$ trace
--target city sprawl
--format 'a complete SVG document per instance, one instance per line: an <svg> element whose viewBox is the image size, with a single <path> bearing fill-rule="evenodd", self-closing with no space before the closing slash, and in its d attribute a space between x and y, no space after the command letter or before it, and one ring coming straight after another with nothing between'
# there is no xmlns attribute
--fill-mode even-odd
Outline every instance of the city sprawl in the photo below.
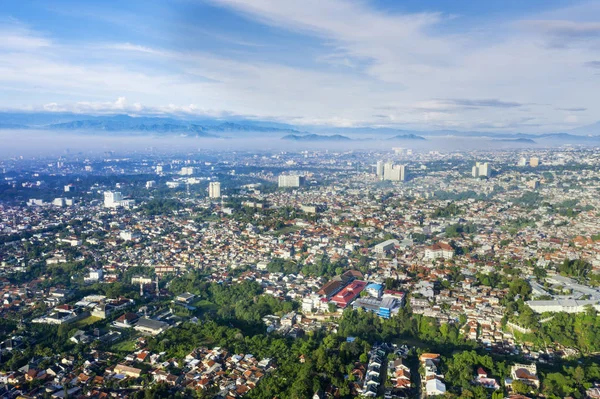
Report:
<svg viewBox="0 0 600 399"><path fill-rule="evenodd" d="M536 150L435 151L400 148L386 150L208 151L85 154L68 152L59 157L18 157L0 161L0 398L15 398L331 398L367 397L412 398L439 396L451 398L600 398L600 219L600 151L593 147L563 146Z"/></svg>

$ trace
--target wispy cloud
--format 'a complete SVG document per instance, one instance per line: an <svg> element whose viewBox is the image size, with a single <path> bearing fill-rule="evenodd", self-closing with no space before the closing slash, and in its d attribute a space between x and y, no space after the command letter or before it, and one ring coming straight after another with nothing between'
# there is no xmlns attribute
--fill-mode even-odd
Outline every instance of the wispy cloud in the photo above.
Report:
<svg viewBox="0 0 600 399"><path fill-rule="evenodd" d="M239 117L254 118L257 116L251 115L239 115L230 111L209 109L205 109L194 104L184 105L169 104L156 106L144 105L138 102L134 103L128 102L126 97L120 97L115 101L100 101L96 102L84 101L72 103L58 103L54 102L45 104L39 107L14 108L5 108L4 111L25 111L29 112L38 111L42 111L56 113L61 113L65 112L77 114L105 115L124 114L135 116L177 116L200 117L212 117L216 118Z"/></svg>
<svg viewBox="0 0 600 399"><path fill-rule="evenodd" d="M105 48L123 51L132 52L136 52L149 54L156 55L167 56L169 52L162 51L146 46L139 45L126 42L127 43L119 43L111 44L104 46Z"/></svg>
<svg viewBox="0 0 600 399"><path fill-rule="evenodd" d="M34 31L25 25L16 21L11 19L5 20L0 19L0 50L9 51L28 51L37 50L41 48L50 47L53 41Z"/></svg>
<svg viewBox="0 0 600 399"><path fill-rule="evenodd" d="M568 20L526 20L519 23L524 29L540 35L548 47L553 48L566 48L580 46L594 48L598 48L598 44L600 40L600 22L588 22Z"/></svg>
<svg viewBox="0 0 600 399"><path fill-rule="evenodd" d="M443 100L438 100L442 103L450 104L459 106L464 107L473 107L478 108L482 107L503 108L510 108L519 107L523 105L523 104L517 102L503 101L496 99L445 99Z"/></svg>
<svg viewBox="0 0 600 399"><path fill-rule="evenodd" d="M557 130L575 120L564 112L576 112L580 123L591 123L600 110L596 100L600 82L590 69L600 69L599 18L585 2L577 10L561 9L552 13L481 22L440 12L404 12L377 9L378 3L361 0L252 0L209 0L213 7L248 20L246 26L260 26L264 35L246 35L234 25L214 30L202 12L180 18L187 25L180 30L184 45L162 24L151 24L153 34L127 33L127 27L143 21L158 21L162 15L136 16L129 10L96 17L82 5L77 18L91 18L109 33L111 27L119 28L119 35L102 35L94 40L62 37L44 26L35 28L13 21L0 27L0 87L14 95L0 99L0 108L14 104L17 97L24 107L85 113L126 112L144 114L245 115L299 124L354 125L403 125L470 129L481 125L491 129ZM269 37L283 31L294 39L275 49ZM128 101L113 101L116 97L126 97Z"/></svg>
<svg viewBox="0 0 600 399"><path fill-rule="evenodd" d="M566 111L571 112L582 112L587 110L587 108L581 107L572 107L568 108L568 107L566 108L556 108L556 110Z"/></svg>
<svg viewBox="0 0 600 399"><path fill-rule="evenodd" d="M565 20L529 20L527 21L521 21L524 25L540 32L557 37L570 38L596 38L600 37L600 22L581 22Z"/></svg>
<svg viewBox="0 0 600 399"><path fill-rule="evenodd" d="M584 65L587 67L598 69L600 69L600 61L589 61L584 63Z"/></svg>

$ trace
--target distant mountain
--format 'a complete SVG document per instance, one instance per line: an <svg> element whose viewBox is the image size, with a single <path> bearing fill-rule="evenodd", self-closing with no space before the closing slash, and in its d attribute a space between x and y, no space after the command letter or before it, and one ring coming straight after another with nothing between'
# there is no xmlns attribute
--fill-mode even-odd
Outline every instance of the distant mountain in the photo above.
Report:
<svg viewBox="0 0 600 399"><path fill-rule="evenodd" d="M14 123L4 123L0 122L0 129L25 129L28 127L25 125Z"/></svg>
<svg viewBox="0 0 600 399"><path fill-rule="evenodd" d="M548 134L542 134L537 136L537 138L541 138L554 140L558 140L568 142L585 142L596 141L600 140L600 136L580 135L571 134L567 133L550 133Z"/></svg>
<svg viewBox="0 0 600 399"><path fill-rule="evenodd" d="M95 120L81 120L49 125L44 128L54 130L78 130L93 131L116 132L122 132L126 131L131 132L151 133L172 134L183 134L192 135L198 137L219 137L216 135L208 133L204 127L192 124L188 125L170 123L166 122L160 123L138 123L117 121Z"/></svg>
<svg viewBox="0 0 600 399"><path fill-rule="evenodd" d="M589 125L582 126L571 130L569 131L573 133L581 135L600 135L600 121L597 122Z"/></svg>
<svg viewBox="0 0 600 399"><path fill-rule="evenodd" d="M596 141L600 140L600 121L596 124L587 126L584 136L583 131L575 129L567 133L563 132L534 134L530 133L496 132L470 131L464 131L444 129L440 130L404 130L386 127L363 127L335 128L312 126L311 130L322 134L326 134L333 131L343 134L359 134L365 136L369 136L374 139L380 137L391 134L396 134L396 136L390 139L405 140L419 140L423 139L428 140L433 140L439 137L460 137L487 138L491 140L500 139L530 139L538 142L544 140L552 140L566 143L585 142Z"/></svg>
<svg viewBox="0 0 600 399"><path fill-rule="evenodd" d="M138 118L132 117L122 118L115 119L78 120L69 122L49 125L45 127L54 130L92 130L115 131L133 131L163 133L191 133L195 135L212 136L209 132L215 133L234 132L278 132L285 131L299 133L298 131L291 129L283 129L275 127L268 127L256 125L249 125L231 122L223 122L219 124L208 124L204 125L178 120L155 118Z"/></svg>
<svg viewBox="0 0 600 399"><path fill-rule="evenodd" d="M266 122L262 124L257 121L225 121L213 119L206 119L199 121L191 121L179 119L155 117L134 117L127 115L97 116L68 114L58 114L50 116L42 114L10 113L0 113L0 129L35 129L71 131L104 132L108 133L115 132L123 132L143 134L157 134L166 135L173 134L200 137L218 137L223 133L248 133L252 132L269 133L302 133L286 125Z"/></svg>
<svg viewBox="0 0 600 399"><path fill-rule="evenodd" d="M539 134L446 130L406 130L390 127L348 127L344 128L319 126L302 127L310 132L298 130L295 126L277 122L248 119L241 117L216 118L185 115L176 117L154 116L133 116L121 114L109 115L97 115L51 112L0 112L0 129L26 129L72 131L76 133L110 134L119 132L136 135L173 135L199 137L247 137L259 133L266 135L288 134L282 139L293 141L366 141L374 140L397 141L411 140L419 141L458 137L486 138L490 140L502 139L511 140L516 143L532 144L520 138L538 142L550 140L554 142L580 144L600 142L600 122L563 132Z"/></svg>
<svg viewBox="0 0 600 399"><path fill-rule="evenodd" d="M510 142L528 144L536 144L536 141L532 140L534 139L524 138L519 138L511 139L505 138L507 139L495 139L491 141L500 142Z"/></svg>
<svg viewBox="0 0 600 399"><path fill-rule="evenodd" d="M315 134L299 135L291 134L283 137L282 136L282 140L297 141L351 141L350 137L339 135L321 135Z"/></svg>
<svg viewBox="0 0 600 399"><path fill-rule="evenodd" d="M411 133L412 134L407 134L397 135L388 139L389 140L426 140L424 137L416 135Z"/></svg>

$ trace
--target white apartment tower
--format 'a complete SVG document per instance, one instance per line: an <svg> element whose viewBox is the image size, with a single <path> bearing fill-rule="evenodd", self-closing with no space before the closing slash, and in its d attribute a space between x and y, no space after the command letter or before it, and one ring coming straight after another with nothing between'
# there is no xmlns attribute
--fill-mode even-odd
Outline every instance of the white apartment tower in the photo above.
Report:
<svg viewBox="0 0 600 399"><path fill-rule="evenodd" d="M119 204L123 199L121 192L106 191L105 193L104 191L104 206L108 208L115 208L119 206Z"/></svg>
<svg viewBox="0 0 600 399"><path fill-rule="evenodd" d="M376 168L376 176L381 179L383 179L384 173L384 162L380 160L381 161L377 161Z"/></svg>
<svg viewBox="0 0 600 399"><path fill-rule="evenodd" d="M210 182L209 185L209 198L216 199L216 198L220 198L221 194L221 183L219 182Z"/></svg>
<svg viewBox="0 0 600 399"><path fill-rule="evenodd" d="M120 208L118 207L130 208L135 205L135 200L131 199L124 199L121 192L106 191L104 193L104 207L109 208Z"/></svg>
<svg viewBox="0 0 600 399"><path fill-rule="evenodd" d="M196 168L192 167L182 167L180 171L180 174L183 175L192 175L196 173Z"/></svg>
<svg viewBox="0 0 600 399"><path fill-rule="evenodd" d="M491 175L491 169L488 163L486 162L484 163L476 162L475 166L473 166L472 171L472 176L475 177L490 177Z"/></svg>
<svg viewBox="0 0 600 399"><path fill-rule="evenodd" d="M280 175L278 179L278 184L279 188L299 187L304 184L305 178L304 176L296 175Z"/></svg>
<svg viewBox="0 0 600 399"><path fill-rule="evenodd" d="M405 175L405 165L394 165L393 162L388 162L384 164L383 178L384 180L397 181L404 181L406 176Z"/></svg>

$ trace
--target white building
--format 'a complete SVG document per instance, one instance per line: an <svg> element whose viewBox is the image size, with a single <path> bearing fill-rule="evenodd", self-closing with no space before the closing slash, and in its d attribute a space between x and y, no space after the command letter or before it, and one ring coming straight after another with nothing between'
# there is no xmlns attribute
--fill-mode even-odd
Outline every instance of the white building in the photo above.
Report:
<svg viewBox="0 0 600 399"><path fill-rule="evenodd" d="M182 175L192 175L196 173L196 168L192 167L182 167L180 173Z"/></svg>
<svg viewBox="0 0 600 399"><path fill-rule="evenodd" d="M149 334L154 336L159 334L163 332L169 328L169 325L166 323L161 321L145 318L140 318L134 329L141 332L145 334Z"/></svg>
<svg viewBox="0 0 600 399"><path fill-rule="evenodd" d="M150 189L155 187L156 185L156 181L152 180L151 181L147 181L145 185L146 189Z"/></svg>
<svg viewBox="0 0 600 399"><path fill-rule="evenodd" d="M104 194L104 206L108 208L117 208L121 207L128 208L132 207L135 203L135 201L131 199L124 199L121 192L106 191Z"/></svg>
<svg viewBox="0 0 600 399"><path fill-rule="evenodd" d="M490 165L486 162L484 163L476 162L475 166L473 166L472 171L472 176L475 177L490 177L491 175L491 170Z"/></svg>
<svg viewBox="0 0 600 399"><path fill-rule="evenodd" d="M120 232L120 238L121 238L126 241L131 241L136 239L140 237L140 234L136 232L129 230L124 230Z"/></svg>
<svg viewBox="0 0 600 399"><path fill-rule="evenodd" d="M102 280L103 274L103 273L102 269L94 269L89 272L88 276L84 277L84 281L90 283L97 282L101 280Z"/></svg>
<svg viewBox="0 0 600 399"><path fill-rule="evenodd" d="M387 162L384 166L383 177L384 180L397 181L405 181L405 165L395 165L391 162Z"/></svg>
<svg viewBox="0 0 600 399"><path fill-rule="evenodd" d="M512 389L512 383L517 380L523 382L528 385L539 389L540 383L539 379L537 375L537 367L535 363L530 365L522 364L515 364L511 366L511 370L510 374L511 378L505 380L505 385Z"/></svg>
<svg viewBox="0 0 600 399"><path fill-rule="evenodd" d="M27 205L32 206L40 206L44 205L44 201L41 199L33 199L33 198L28 200Z"/></svg>
<svg viewBox="0 0 600 399"><path fill-rule="evenodd" d="M267 267L269 263L268 261L259 261L256 266L257 270L263 271L268 269L267 268Z"/></svg>
<svg viewBox="0 0 600 399"><path fill-rule="evenodd" d="M221 186L220 182L210 182L209 185L209 198L220 198L221 194Z"/></svg>
<svg viewBox="0 0 600 399"><path fill-rule="evenodd" d="M66 201L65 198L56 198L52 201L52 205L55 206L59 207L63 207L66 205Z"/></svg>
<svg viewBox="0 0 600 399"><path fill-rule="evenodd" d="M384 254L393 249L397 245L399 245L399 241L395 239L390 239L378 244L373 247L375 253L380 254Z"/></svg>
<svg viewBox="0 0 600 399"><path fill-rule="evenodd" d="M296 175L280 175L278 179L278 185L280 188L293 187L299 187L303 185L305 181L305 177L304 176Z"/></svg>
<svg viewBox="0 0 600 399"><path fill-rule="evenodd" d="M447 259L452 259L454 253L454 249L449 244L445 243L436 243L431 246L425 248L425 259L435 260L440 258Z"/></svg>
<svg viewBox="0 0 600 399"><path fill-rule="evenodd" d="M438 379L434 378L427 381L425 386L426 390L426 396L435 396L444 395L446 392L446 387L444 383Z"/></svg>
<svg viewBox="0 0 600 399"><path fill-rule="evenodd" d="M381 161L377 161L376 168L376 176L379 178L383 179L384 171L384 162L380 160Z"/></svg>
<svg viewBox="0 0 600 399"><path fill-rule="evenodd" d="M151 277L139 276L134 276L133 278L132 276L131 283L132 285L147 284L151 284L153 281Z"/></svg>
<svg viewBox="0 0 600 399"><path fill-rule="evenodd" d="M590 306L598 311L600 307L598 300L585 300L563 299L558 299L554 300L532 300L525 302L535 313L554 312L579 313L586 311Z"/></svg>
<svg viewBox="0 0 600 399"><path fill-rule="evenodd" d="M105 192L104 193L104 206L107 207L117 207L117 205L123 198L121 192L117 192L107 191Z"/></svg>

